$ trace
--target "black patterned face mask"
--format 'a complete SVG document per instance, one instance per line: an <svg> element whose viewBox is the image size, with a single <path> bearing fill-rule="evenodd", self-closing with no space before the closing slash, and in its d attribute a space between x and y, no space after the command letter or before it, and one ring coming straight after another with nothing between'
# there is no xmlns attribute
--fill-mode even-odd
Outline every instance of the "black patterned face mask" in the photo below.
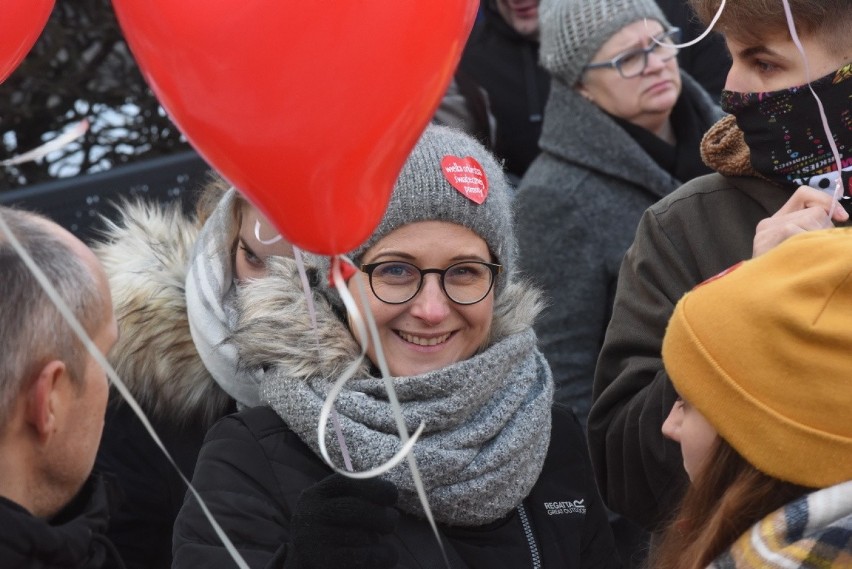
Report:
<svg viewBox="0 0 852 569"><path fill-rule="evenodd" d="M756 93L743 93L723 91L721 100L722 110L734 115L750 150L752 165L756 171L773 181L791 187L806 185L833 193L838 175L836 161L826 137L816 101L806 84L774 92ZM852 62L810 84L821 100L841 158L844 192L852 196Z"/></svg>

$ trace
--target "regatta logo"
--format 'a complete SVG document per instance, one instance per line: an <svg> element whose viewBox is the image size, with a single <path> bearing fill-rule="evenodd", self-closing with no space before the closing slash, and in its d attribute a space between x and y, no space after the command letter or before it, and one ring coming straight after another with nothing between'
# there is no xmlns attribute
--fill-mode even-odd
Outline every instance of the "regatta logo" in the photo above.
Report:
<svg viewBox="0 0 852 569"><path fill-rule="evenodd" d="M545 502L544 505L549 515L572 514L586 514L586 508L584 502L584 498L580 500L555 502Z"/></svg>

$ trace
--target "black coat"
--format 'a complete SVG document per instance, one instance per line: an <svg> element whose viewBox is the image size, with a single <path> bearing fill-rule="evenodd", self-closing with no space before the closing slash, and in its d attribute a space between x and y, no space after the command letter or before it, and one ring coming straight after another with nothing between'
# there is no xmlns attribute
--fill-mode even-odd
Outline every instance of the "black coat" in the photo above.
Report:
<svg viewBox="0 0 852 569"><path fill-rule="evenodd" d="M719 102L721 92L725 84L731 64L731 59L722 36L718 32L713 32L697 44L681 50L678 55L678 62L681 69L686 72L705 88L715 103ZM656 0L671 25L678 27L682 30L681 42L688 42L698 37L707 28L697 18L686 0Z"/></svg>
<svg viewBox="0 0 852 569"><path fill-rule="evenodd" d="M539 44L537 40L523 37L507 24L491 1L484 3L480 17L465 47L459 69L487 92L491 110L496 122L494 152L499 159L505 160L505 170L517 179L521 177L539 152L539 137L541 133L543 112L548 93L550 78L547 72L538 64Z"/></svg>
<svg viewBox="0 0 852 569"><path fill-rule="evenodd" d="M116 499L114 494L100 475L92 475L75 498L61 511L49 521L35 517L19 505L0 496L0 567L8 569L86 569L123 568L123 564L114 547L105 536L111 509Z"/></svg>
<svg viewBox="0 0 852 569"><path fill-rule="evenodd" d="M110 353L110 361L143 410L184 476L190 478L207 429L217 420L235 410L235 403L217 384L202 361L191 335L186 298L186 277L200 225L194 219L184 216L180 210L156 204L122 204L99 242L92 245L108 275L121 337ZM113 391L96 463L100 471L113 473L126 499L111 522L108 534L131 569L168 569L171 565L171 537L174 521L186 491L185 483L128 405Z"/></svg>
<svg viewBox="0 0 852 569"><path fill-rule="evenodd" d="M331 474L331 470L287 426L271 408L259 407L224 418L207 434L192 483L252 568L279 566L286 559L290 516L301 491ZM563 407L554 408L551 444L539 479L523 503L541 561L536 566L518 510L501 520L479 528L439 526L453 568L521 569L525 567L558 568L610 568L619 566L605 512L593 481L583 433L575 417ZM233 563L194 499L188 496L175 525L174 568L231 568ZM440 568L444 565L428 522L403 513L394 536L400 556L400 568Z"/></svg>
<svg viewBox="0 0 852 569"><path fill-rule="evenodd" d="M104 431L95 466L100 471L113 475L124 497L122 505L116 512L108 530L108 536L118 549L130 569L168 569L171 565L171 538L174 521L181 507L187 487L179 474L156 444L128 405L113 400L107 408ZM190 479L206 432L205 423L190 419L182 423L150 417L152 425L185 477Z"/></svg>

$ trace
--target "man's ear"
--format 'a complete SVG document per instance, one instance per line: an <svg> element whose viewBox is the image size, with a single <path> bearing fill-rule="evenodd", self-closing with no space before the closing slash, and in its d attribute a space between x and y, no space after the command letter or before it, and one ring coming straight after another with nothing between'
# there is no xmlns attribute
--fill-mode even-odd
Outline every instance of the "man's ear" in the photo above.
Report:
<svg viewBox="0 0 852 569"><path fill-rule="evenodd" d="M62 395L63 382L70 380L65 363L59 360L52 360L42 367L28 388L27 399L26 417L27 423L31 425L40 441L45 442L55 430L57 423L57 413Z"/></svg>

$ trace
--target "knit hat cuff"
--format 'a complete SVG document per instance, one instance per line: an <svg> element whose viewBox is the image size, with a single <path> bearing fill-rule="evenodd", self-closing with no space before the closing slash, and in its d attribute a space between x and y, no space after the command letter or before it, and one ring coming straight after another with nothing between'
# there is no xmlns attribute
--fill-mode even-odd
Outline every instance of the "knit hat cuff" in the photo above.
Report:
<svg viewBox="0 0 852 569"><path fill-rule="evenodd" d="M701 412L723 438L752 465L766 474L785 481L813 488L827 487L849 479L848 459L852 454L852 439L812 428L783 416L748 393L735 381L709 352L688 322L689 298L688 293L677 306L668 326L663 344L662 355L671 380L680 395ZM795 461L779 460L779 457L796 457ZM735 417L736 421L727 421L725 417Z"/></svg>

